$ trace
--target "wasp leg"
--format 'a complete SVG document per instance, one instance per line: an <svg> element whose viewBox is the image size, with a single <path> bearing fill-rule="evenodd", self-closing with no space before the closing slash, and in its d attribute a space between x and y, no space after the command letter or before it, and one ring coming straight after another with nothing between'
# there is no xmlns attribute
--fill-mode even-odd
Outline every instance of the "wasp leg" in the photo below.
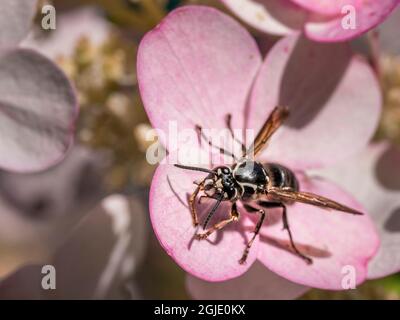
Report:
<svg viewBox="0 0 400 320"><path fill-rule="evenodd" d="M212 142L212 141L207 138L204 134L202 130L202 127L198 125L196 125L195 128L199 136L199 141L201 141L201 137L212 147L218 149L221 154L226 155L230 157L235 161L237 162L238 160L233 153L230 152L221 147L215 146Z"/></svg>
<svg viewBox="0 0 400 320"><path fill-rule="evenodd" d="M198 194L203 187L203 183L200 183L196 188L194 192L191 195L189 199L189 205L192 218L192 221L195 228L199 223L198 222L198 217L197 212L195 206L195 200Z"/></svg>
<svg viewBox="0 0 400 320"><path fill-rule="evenodd" d="M313 260L309 257L301 253L296 246L294 242L290 227L288 222L287 211L286 207L283 203L275 202L265 202L261 201L257 203L263 207L270 208L282 208L283 212L282 213L283 226L283 230L287 230L288 233L291 246L296 255L303 259L307 264L312 264Z"/></svg>
<svg viewBox="0 0 400 320"><path fill-rule="evenodd" d="M286 206L282 204L283 212L283 219L284 229L286 229L288 233L291 245L296 254L301 258L308 264L312 264L313 260L309 257L301 253L296 246L293 239L290 227L288 222Z"/></svg>
<svg viewBox="0 0 400 320"><path fill-rule="evenodd" d="M232 206L229 218L220 222L216 224L210 228L205 232L200 234L196 234L196 236L195 236L197 240L203 240L205 239L211 234L215 231L220 230L226 226L228 224L233 221L237 221L239 218L239 213L237 209L236 203L233 203Z"/></svg>
<svg viewBox="0 0 400 320"><path fill-rule="evenodd" d="M261 209L257 209L249 205L245 204L244 205L245 209L250 213L254 212L258 212L260 214L260 218L257 223L256 228L255 226L254 233L252 239L248 242L241 258L239 261L240 264L244 264L246 261L252 245L257 235L258 235L262 225L265 218L265 211Z"/></svg>
<svg viewBox="0 0 400 320"><path fill-rule="evenodd" d="M231 114L227 114L226 117L225 122L226 120L226 125L229 130L234 141L238 142L241 146L243 156L246 152L246 147L243 142L239 140L239 139L235 137L231 123L232 117L232 115Z"/></svg>

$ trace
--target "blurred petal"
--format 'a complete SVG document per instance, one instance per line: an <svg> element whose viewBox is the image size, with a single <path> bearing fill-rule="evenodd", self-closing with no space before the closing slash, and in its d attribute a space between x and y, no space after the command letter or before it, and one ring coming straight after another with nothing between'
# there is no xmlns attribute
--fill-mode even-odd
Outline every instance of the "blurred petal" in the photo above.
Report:
<svg viewBox="0 0 400 320"><path fill-rule="evenodd" d="M360 0L290 0L293 2L311 11L316 12L327 15L336 15L341 13L343 7L347 5L351 5L355 7L361 6Z"/></svg>
<svg viewBox="0 0 400 320"><path fill-rule="evenodd" d="M147 113L154 128L161 129L167 136L161 138L164 144L172 134L168 132L172 121L176 121L178 133L187 128L193 130L196 124L212 129L225 128L225 117L227 113L236 112L239 116L234 115L232 123L234 128L243 128L243 114L248 94L255 76L261 63L261 55L253 38L240 24L230 17L210 7L194 6L186 6L173 11L162 21L160 25L148 33L141 42L138 54L138 78L141 94Z"/></svg>
<svg viewBox="0 0 400 320"><path fill-rule="evenodd" d="M324 42L335 42L348 40L366 32L384 21L398 3L398 0L369 1L357 0L220 0L239 17L251 26L257 29L273 35L285 35L305 29L307 36L314 40ZM343 22L348 23L347 20L349 13L345 6L351 5L355 10L355 28L347 28L343 27Z"/></svg>
<svg viewBox="0 0 400 320"><path fill-rule="evenodd" d="M199 241L194 239L195 232L203 232L202 228L193 228L191 215L187 204L189 195L197 187L192 183L197 179L204 178L204 173L191 174L183 170L170 165L159 165L153 179L150 194L150 210L151 220L156 236L167 253L187 272L206 281L222 281L236 277L244 273L252 264L255 260L257 251L258 241L255 241L247 261L246 265L240 265L238 261L241 257L246 244L251 235L251 230L245 233L244 226L247 220L245 215L237 222L233 222L221 231L213 233L207 240ZM228 203L223 203L209 224L211 226L224 218L228 218L230 209ZM208 202L204 199L201 205L197 205L201 224L214 203L213 199Z"/></svg>
<svg viewBox="0 0 400 320"><path fill-rule="evenodd" d="M62 71L50 61L33 51L22 49L4 51L0 53L0 162L0 167L10 170L24 172L41 170L55 164L63 158L73 139L74 124L78 111L76 98L70 83Z"/></svg>
<svg viewBox="0 0 400 320"><path fill-rule="evenodd" d="M41 266L35 265L29 265L22 267L13 273L8 277L0 281L0 299L4 300L8 300L13 299L36 300L40 299L45 292L41 287L41 283L43 276L41 273Z"/></svg>
<svg viewBox="0 0 400 320"><path fill-rule="evenodd" d="M259 262L255 262L249 270L243 275L237 278L219 283L213 283L201 280L192 276L188 275L186 281L187 288L193 298L203 300L271 300L294 299L299 297L306 292L308 288L289 281L268 270Z"/></svg>
<svg viewBox="0 0 400 320"><path fill-rule="evenodd" d="M0 172L0 261L0 278L22 265L37 262L44 262L65 239L71 229L82 217L87 209L100 199L104 193L101 181L102 173L104 169L104 158L85 149L76 147L61 164L45 172L32 174L19 174L4 172Z"/></svg>
<svg viewBox="0 0 400 320"><path fill-rule="evenodd" d="M400 159L400 152L399 148L383 143L372 146L352 158L333 167L318 171L317 174L328 178L334 181L347 190L352 192L357 199L363 204L371 215L378 229L381 240L381 245L379 251L369 265L368 270L368 274L369 278L379 278L400 271L400 171L399 167Z"/></svg>
<svg viewBox="0 0 400 320"><path fill-rule="evenodd" d="M104 298L114 291L116 295L121 288L115 286L115 280L119 278L118 282L120 286L123 280L127 281L135 272L144 257L147 244L147 233L148 229L147 218L148 214L143 205L143 199L138 195L112 195L102 201L102 206L104 211L111 219L115 245L110 253L106 268L103 271L99 282L96 287L95 298Z"/></svg>
<svg viewBox="0 0 400 320"><path fill-rule="evenodd" d="M300 36L289 36L279 41L269 53L256 81L250 102L248 127L258 131L275 105L288 106L291 112L289 118L272 138L269 146L260 157L261 159L283 163L292 168L302 169L329 165L356 153L366 145L375 131L381 111L381 97L379 85L371 69L365 61L353 55L346 44L321 44L310 41Z"/></svg>
<svg viewBox="0 0 400 320"><path fill-rule="evenodd" d="M342 290L346 288L341 284L346 273L346 266L354 267L356 284L363 282L367 275L367 264L376 252L379 245L379 240L372 221L367 215L361 216L355 216L350 214L326 210L310 205L296 203L287 206L289 224L296 244L299 250L313 259L313 264L309 265L290 250L289 240L287 232L282 229L281 214L280 210L272 211L262 229L260 236L258 259L268 268L279 275L291 281L304 285L317 288L335 290ZM351 196L332 184L321 180L310 180L304 177L300 177L300 185L302 190L322 195L361 211L366 212Z"/></svg>
<svg viewBox="0 0 400 320"><path fill-rule="evenodd" d="M57 28L45 37L40 38L33 35L23 41L22 46L28 48L32 48L53 60L54 59L60 56L68 56L72 55L79 40L84 37L89 39L93 45L99 45L103 43L111 31L111 26L101 14L97 8L89 7L84 7L84 8L57 15Z"/></svg>
<svg viewBox="0 0 400 320"><path fill-rule="evenodd" d="M249 25L261 31L275 35L286 35L294 32L294 31L302 29L303 25L307 21L308 13L300 7L294 4L289 0L221 0L228 8Z"/></svg>
<svg viewBox="0 0 400 320"><path fill-rule="evenodd" d="M355 18L356 24L354 29L350 28L343 28L343 20L347 16L344 14L338 17L319 22L310 21L305 26L305 34L311 39L318 41L330 42L335 41L343 41L351 39L365 33L385 20L386 18L398 4L398 0L382 0L378 1L364 1L357 7L355 7Z"/></svg>
<svg viewBox="0 0 400 320"><path fill-rule="evenodd" d="M21 0L17 1L13 0L2 0L0 6L0 48L16 46L27 35L33 19L36 10L37 0Z"/></svg>
<svg viewBox="0 0 400 320"><path fill-rule="evenodd" d="M385 53L389 53L397 55L400 55L400 43L399 39L400 21L400 7L398 6L385 22L381 24L379 30L380 30L379 37L382 51Z"/></svg>
<svg viewBox="0 0 400 320"><path fill-rule="evenodd" d="M135 196L128 197L120 195L112 195L102 201L103 202L91 211L83 222L70 236L69 240L58 250L55 256L46 262L56 267L57 281L57 290L42 290L40 286L42 277L41 270L42 266L29 266L21 269L0 283L0 298L5 299L74 299L107 298L115 299L128 298L139 298L130 296L134 283L132 277L136 269L141 262L146 244L146 216L140 199Z"/></svg>

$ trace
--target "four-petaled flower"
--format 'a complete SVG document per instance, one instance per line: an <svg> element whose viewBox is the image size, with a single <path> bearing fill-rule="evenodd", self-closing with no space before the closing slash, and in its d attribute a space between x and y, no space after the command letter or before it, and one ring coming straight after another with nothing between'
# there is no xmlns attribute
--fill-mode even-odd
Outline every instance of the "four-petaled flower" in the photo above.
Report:
<svg viewBox="0 0 400 320"><path fill-rule="evenodd" d="M214 9L196 6L188 6L174 11L142 39L138 54L138 77L141 95L152 125L164 133L161 139L166 146L172 137L168 134L169 121L176 121L178 132L200 125L204 128L226 129L225 116L232 113L232 127L251 129L257 132L276 105L290 106L290 116L284 127L280 128L258 160L266 162L278 162L294 170L303 190L323 195L365 212L364 208L349 194L330 182L313 176L310 170L331 165L356 153L365 147L376 129L381 108L381 96L378 84L370 67L361 57L354 55L346 43L328 44L313 43L298 33L282 39L272 49L263 62L255 41L238 22ZM204 177L204 173L193 173L178 169L170 164L160 164L153 178L150 194L150 212L153 228L164 249L182 268L195 277L188 282L191 291L201 290L205 283L198 279L215 282L236 278L238 296L232 293L230 297L294 297L304 292L306 286L338 290L342 289L342 267L350 265L354 267L357 285L366 279L368 262L378 250L379 241L375 228L368 215L356 216L297 203L288 207L289 222L296 244L315 260L310 266L291 252L286 231L282 231L281 211L275 209L270 211L245 265L237 263L257 221L239 205L241 216L239 221L214 234L206 241L194 241L195 231L187 204L187 198L194 188L193 182ZM177 150L168 150L171 158L183 149L198 150L200 154L205 144L179 145ZM222 205L211 223L218 221L229 213L229 205ZM198 208L204 218L213 203L204 201ZM269 281L274 284L268 290Z"/></svg>

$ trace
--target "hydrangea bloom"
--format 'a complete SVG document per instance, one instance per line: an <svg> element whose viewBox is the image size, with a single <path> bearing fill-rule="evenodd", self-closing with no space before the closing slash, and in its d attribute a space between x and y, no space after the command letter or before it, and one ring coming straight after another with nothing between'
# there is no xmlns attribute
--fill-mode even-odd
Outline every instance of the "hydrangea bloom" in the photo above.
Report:
<svg viewBox="0 0 400 320"><path fill-rule="evenodd" d="M138 79L143 102L153 126L163 132L162 141L167 145L171 137L168 132L170 121L176 121L178 133L199 124L204 128L225 130L225 116L230 112L233 116L232 122L235 129L248 128L257 132L277 104L289 106L291 113L286 125L279 130L258 160L282 163L295 170L303 190L321 194L360 210L365 211L354 198L327 180L313 179L306 174L308 169L327 166L351 155L365 147L376 127L380 113L381 97L378 84L371 69L365 61L351 52L347 45L342 43L331 45L314 43L297 34L283 39L276 44L263 62L256 44L247 31L231 18L212 8L189 6L174 11L142 40L138 54ZM291 205L288 209L289 219L296 243L314 259L313 265L307 265L289 250L287 235L282 229L281 212L274 210L269 212L259 237L254 243L246 264L241 266L238 261L254 227L255 219L240 208L242 215L239 221L212 235L208 241L194 241L195 232L187 205L187 195L193 191L193 182L203 174L183 171L170 164L161 164L153 177L150 195L150 211L153 228L164 249L185 270L196 277L207 281L216 282L236 278L248 271L267 276L258 263L249 271L255 261L282 277L302 285L328 289L342 289L342 266L351 265L356 269L356 282L360 283L366 278L367 264L377 250L379 242L374 226L368 215L356 216L324 210L301 204ZM277 286L291 286L292 295L297 295L305 289L275 275ZM202 152L203 145L190 143L179 144L177 150L169 150L171 156L181 149ZM214 223L229 211L228 206L221 206L215 218ZM203 205L199 209L203 214L208 212L209 206ZM264 287L265 296L273 295ZM249 273L254 282L257 277Z"/></svg>
<svg viewBox="0 0 400 320"><path fill-rule="evenodd" d="M368 266L368 277L373 279L383 277L400 271L400 257L398 248L400 244L400 171L399 167L400 159L400 151L398 147L392 146L386 143L381 143L372 145L367 149L361 152L355 156L327 169L316 171L320 176L329 178L345 189L352 192L355 196L369 211L378 228L381 240L381 245L379 251Z"/></svg>
<svg viewBox="0 0 400 320"><path fill-rule="evenodd" d="M242 19L250 25L262 31L276 35L286 35L302 29L309 38L317 41L332 42L348 40L364 33L381 23L391 12L395 8L399 2L398 0L364 1L360 0L242 0L220 0ZM354 28L350 25L348 17L354 17Z"/></svg>
<svg viewBox="0 0 400 320"><path fill-rule="evenodd" d="M12 0L3 0L0 5L0 13L2 17L0 24L0 154L0 167L14 171L24 172L42 170L61 160L72 143L74 126L78 110L76 98L70 83L62 71L53 63L46 58L34 51L17 47L18 43L27 35L36 7L36 1L26 0L17 2Z"/></svg>

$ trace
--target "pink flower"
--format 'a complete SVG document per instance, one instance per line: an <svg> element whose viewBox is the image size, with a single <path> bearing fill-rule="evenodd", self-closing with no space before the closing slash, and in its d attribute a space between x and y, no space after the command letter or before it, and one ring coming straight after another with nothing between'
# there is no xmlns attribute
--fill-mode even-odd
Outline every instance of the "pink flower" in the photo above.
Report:
<svg viewBox="0 0 400 320"><path fill-rule="evenodd" d="M374 257L368 267L368 278L373 279L383 277L400 271L400 255L399 251L400 241L400 150L397 146L392 146L386 143L378 143L370 146L366 149L356 155L329 168L318 171L319 175L330 179L352 193L365 207L371 214L372 218L377 226L381 241L381 245L378 252Z"/></svg>
<svg viewBox="0 0 400 320"><path fill-rule="evenodd" d="M298 30L303 30L307 37L314 40L324 42L332 42L349 40L366 32L384 21L399 2L398 0L384 0L376 1L354 0L220 0L244 21L255 28L264 32L275 35L285 35L290 34Z"/></svg>
<svg viewBox="0 0 400 320"><path fill-rule="evenodd" d="M249 128L257 133L275 105L287 105L290 109L290 116L287 122L276 134L257 160L282 163L295 171L302 189L323 195L365 212L364 208L349 194L327 180L315 179L308 174L309 169L324 167L345 159L365 147L375 130L380 113L381 101L379 86L371 69L365 61L351 52L346 43L320 44L312 42L297 34L282 39L272 49L263 62L255 41L245 29L233 19L211 7L188 6L174 11L142 40L138 54L138 77L141 95L152 125L163 132L162 141L167 146L172 138L168 132L169 123L176 120L178 132L200 125L204 128L225 130L225 116L232 113L232 124L235 129ZM342 289L342 267L352 265L356 272L356 283L362 283L367 275L367 264L376 252L379 242L374 226L368 215L358 216L324 210L311 206L297 203L288 207L288 216L295 241L299 247L313 257L314 264L308 265L289 250L287 233L282 230L281 212L275 209L270 211L244 265L238 263L245 245L252 234L257 217L239 207L241 214L240 220L215 233L206 241L194 240L195 231L187 205L187 196L194 191L194 181L204 177L204 173L195 173L179 169L170 164L161 164L153 177L150 195L150 212L152 225L161 244L167 252L182 268L195 277L189 280L189 287L194 297L201 297L205 287L211 286L215 298L220 293L219 297L288 298L300 295L308 286L336 290ZM188 147L201 152L206 144L191 143L175 150L169 150L170 157ZM222 205L211 225L228 214L228 206ZM199 209L201 217L208 212L209 206L203 204ZM230 280L224 283L208 283ZM275 284L269 288L269 280Z"/></svg>
<svg viewBox="0 0 400 320"><path fill-rule="evenodd" d="M43 170L62 160L73 141L73 132L78 111L77 100L71 84L65 75L54 63L35 51L18 47L21 40L25 38L29 31L36 8L37 1L27 0L22 0L17 3L13 0L2 0L0 6L1 19L0 24L0 168L20 172L29 172Z"/></svg>

